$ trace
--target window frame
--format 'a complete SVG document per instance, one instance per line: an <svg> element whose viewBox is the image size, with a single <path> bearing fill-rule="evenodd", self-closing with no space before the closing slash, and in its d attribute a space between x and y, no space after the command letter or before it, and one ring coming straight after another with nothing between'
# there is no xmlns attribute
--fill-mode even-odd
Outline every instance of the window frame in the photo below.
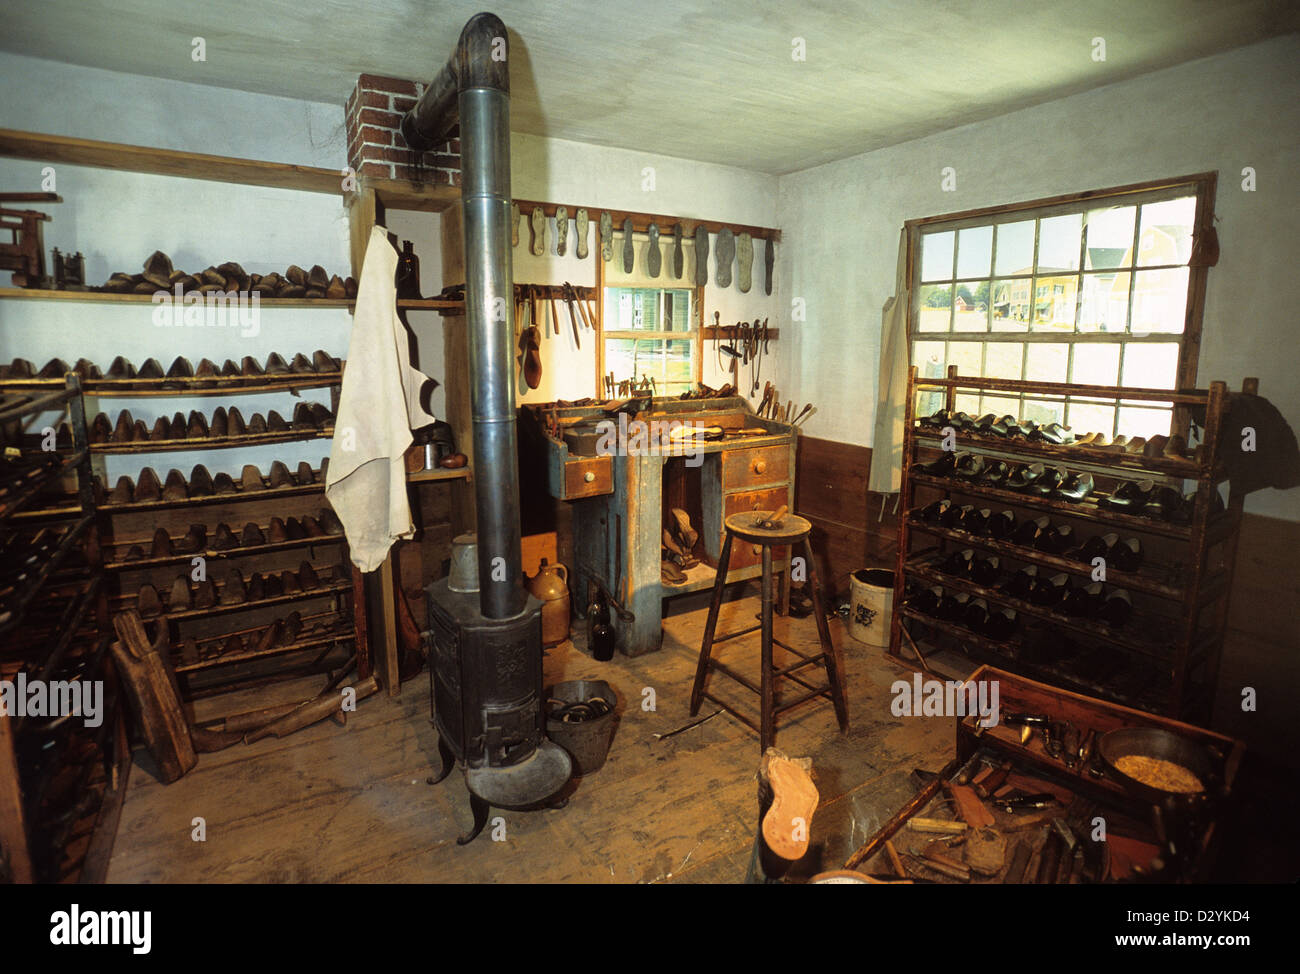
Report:
<svg viewBox="0 0 1300 974"><path fill-rule="evenodd" d="M701 352L702 347L698 288L688 284L674 287L669 284L615 283L605 283L600 290L602 305L599 358L602 363L608 355L607 342L611 340L654 341L686 341L690 342L691 366L691 376L688 391L695 389L701 380L702 371ZM662 302L667 291L686 291L688 304L686 317L687 329L682 331L608 329L604 325L604 302L610 290L658 291ZM677 395L666 390L660 390L659 395Z"/></svg>
<svg viewBox="0 0 1300 974"><path fill-rule="evenodd" d="M1115 381L1122 381L1124 348L1131 343L1179 344L1173 391L1195 389L1209 264L1198 253L1198 244L1213 227L1217 172L1209 172L980 208L905 221L909 299L906 340L909 364L913 364L914 345L918 340L973 343L1008 342L1023 343L1022 378L1031 343L1114 344L1121 348ZM1133 263L1120 271L1131 276L1128 296L1130 317L1134 293L1132 273L1186 267L1189 276L1182 333L1079 332L1073 329L1068 337L1050 330L1033 331L1032 310L1037 303L1036 287L1058 275L1037 273L1039 233L1036 225L1030 275L997 275L993 264L984 278L955 278L939 282L952 288L954 308L958 286L1001 280L1029 280L1031 313L1025 331L955 331L952 318L947 331L920 332L921 289L920 245L923 233L954 232L954 276L959 253L957 234L961 229L1031 219L1036 221L1067 214L1073 215L1101 205L1138 205L1181 196L1195 196L1196 206L1192 227L1192 251L1185 265L1139 265L1135 246L1141 235L1141 221L1135 215ZM1171 429L1186 436L1191 416L1185 407L1173 407ZM1080 278L1088 273L1081 244L1080 267L1068 275ZM1073 382L1072 363L1065 380ZM992 304L994 297L991 286L987 301ZM1113 422L1119 423L1118 408Z"/></svg>

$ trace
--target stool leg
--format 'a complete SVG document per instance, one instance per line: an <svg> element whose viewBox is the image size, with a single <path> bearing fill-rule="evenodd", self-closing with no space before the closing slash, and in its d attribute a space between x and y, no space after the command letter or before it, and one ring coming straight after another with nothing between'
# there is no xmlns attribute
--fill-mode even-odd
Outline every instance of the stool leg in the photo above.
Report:
<svg viewBox="0 0 1300 974"><path fill-rule="evenodd" d="M775 731L774 725L773 676L773 589L772 550L770 545L764 544L762 548L762 590L761 631L762 654L761 667L761 754L765 754L768 747L773 746Z"/></svg>
<svg viewBox="0 0 1300 974"><path fill-rule="evenodd" d="M703 698L704 687L708 671L716 625L725 587L732 542L732 534L726 530L719 559L718 568L713 590L690 699L690 715L694 716L698 714Z"/></svg>
<svg viewBox="0 0 1300 974"><path fill-rule="evenodd" d="M805 536L802 542L802 549L807 562L807 583L814 606L814 612L834 706L841 732L847 732L849 724L844 689L845 684L841 657L831 638L815 573L813 553L809 538Z"/></svg>

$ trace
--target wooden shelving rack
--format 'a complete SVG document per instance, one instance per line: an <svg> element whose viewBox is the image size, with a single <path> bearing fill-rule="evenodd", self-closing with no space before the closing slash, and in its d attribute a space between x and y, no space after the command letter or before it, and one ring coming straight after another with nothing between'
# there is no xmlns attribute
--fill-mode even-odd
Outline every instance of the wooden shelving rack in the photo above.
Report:
<svg viewBox="0 0 1300 974"><path fill-rule="evenodd" d="M1204 390L1179 391L963 377L952 366L946 378L923 378L911 367L906 405L895 604L888 653L901 660L907 643L960 649L966 656L1061 687L1174 718L1208 722L1217 682L1243 499L1234 493L1220 509L1216 493L1228 476L1222 457L1222 424L1232 397L1222 381ZM1203 436L1194 458L1147 457L1104 448L1062 446L956 430L955 450L1016 464L1042 463L1068 472L1091 472L1098 487L1080 502L1026 494L924 471L921 467L942 454L940 432L919 426L917 396L943 392L946 409L954 413L959 394L1007 393L1088 398L1089 402L1165 403L1180 411L1204 411ZM919 512L931 501L947 496L954 504L1012 510L1019 522L1048 515L1053 525L1070 524L1078 541L1112 532L1141 540L1146 558L1135 572L1107 568L1103 591L1122 589L1130 593L1134 611L1126 626L1116 627L1014 597L1001 586L1021 565L1073 576L1079 585L1092 581L1093 565L1017 543L923 520ZM955 622L923 613L908 599L912 593L935 586L1017 612L1020 628L1008 642L998 642ZM1151 481L1183 491L1184 480L1196 484L1189 522L1177 523L1109 510L1096 502L1124 481ZM995 584L983 585L942 571L947 554L967 548L998 557L1000 576ZM1063 648L1055 660L1025 649L1053 643ZM1256 393L1257 380L1247 379L1242 392ZM1083 644L1075 659L1064 648L1070 644Z"/></svg>
<svg viewBox="0 0 1300 974"><path fill-rule="evenodd" d="M21 551L21 538L38 538L38 532L53 531L53 540L40 561L24 572L16 563L5 564L4 594L0 598L0 680L15 681L20 673L29 681L103 681L101 721L94 729L76 717L11 714L0 716L0 882L103 881L102 862L88 854L112 831L124 794L129 763L123 707L113 669L107 662L107 640L99 635L108 620L100 570L85 553L98 545L83 397L77 376L70 375L38 389L14 391L1 384L0 421L3 445L31 458L47 456L48 462L7 473L0 487L0 543L10 549L8 558ZM60 413L72 429L72 442L47 454L41 434L30 432L31 420L44 413ZM71 504L66 493L68 480L76 482Z"/></svg>

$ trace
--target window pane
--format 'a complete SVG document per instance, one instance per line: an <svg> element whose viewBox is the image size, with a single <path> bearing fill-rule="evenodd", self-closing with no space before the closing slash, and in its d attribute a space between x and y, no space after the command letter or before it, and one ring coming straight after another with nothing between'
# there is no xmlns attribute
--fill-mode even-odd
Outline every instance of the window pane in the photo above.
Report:
<svg viewBox="0 0 1300 974"><path fill-rule="evenodd" d="M999 276L1032 273L1035 220L1021 222L997 225L996 229L995 274Z"/></svg>
<svg viewBox="0 0 1300 974"><path fill-rule="evenodd" d="M956 395L955 400L956 410L960 412L965 412L973 416L979 416L979 411L980 397L975 394L963 394Z"/></svg>
<svg viewBox="0 0 1300 974"><path fill-rule="evenodd" d="M1125 206L1088 211L1086 226L1087 240L1086 265L1087 269L1131 266L1131 254L1137 207Z"/></svg>
<svg viewBox="0 0 1300 974"><path fill-rule="evenodd" d="M1031 343L1028 347L1025 378L1032 381L1063 382L1067 381L1069 349L1069 345L1064 343Z"/></svg>
<svg viewBox="0 0 1300 974"><path fill-rule="evenodd" d="M1032 399L1026 399L1022 410L1023 414L1020 418L1030 420L1041 425L1052 423L1064 423L1065 405L1062 400Z"/></svg>
<svg viewBox="0 0 1300 974"><path fill-rule="evenodd" d="M1168 344L1126 343L1124 349L1122 379L1123 385L1142 388L1171 389L1175 388L1179 346L1175 343Z"/></svg>
<svg viewBox="0 0 1300 974"><path fill-rule="evenodd" d="M1135 276L1132 316L1130 331L1134 334L1163 333L1183 333L1189 271L1185 268L1139 272Z"/></svg>
<svg viewBox="0 0 1300 974"><path fill-rule="evenodd" d="M1118 433L1129 437L1142 436L1149 439L1155 435L1168 435L1171 428L1172 414L1170 409L1120 406L1119 413Z"/></svg>
<svg viewBox="0 0 1300 974"><path fill-rule="evenodd" d="M1076 437L1089 432L1103 432L1110 438L1114 425L1115 407L1075 400L1069 403L1067 407L1068 424Z"/></svg>
<svg viewBox="0 0 1300 974"><path fill-rule="evenodd" d="M993 231L992 225L962 229L958 235L957 278L988 277L990 272Z"/></svg>
<svg viewBox="0 0 1300 974"><path fill-rule="evenodd" d="M954 300L954 330L959 332L988 331L988 301L989 285L987 281L974 284L964 283L956 285L956 296Z"/></svg>
<svg viewBox="0 0 1300 974"><path fill-rule="evenodd" d="M1020 380L1022 377L1022 369L1024 350L1024 343L998 343L992 342L987 345L985 370L988 377Z"/></svg>
<svg viewBox="0 0 1300 974"><path fill-rule="evenodd" d="M690 388L693 383L691 356L692 342L688 339L609 339L606 344L606 370L613 371L617 380L628 378L638 381L646 376L652 377L659 391Z"/></svg>
<svg viewBox="0 0 1300 974"><path fill-rule="evenodd" d="M922 235L921 277L923 281L944 280L952 280L954 243L955 235L952 231Z"/></svg>
<svg viewBox="0 0 1300 974"><path fill-rule="evenodd" d="M1077 213L1044 219L1040 222L1037 269L1039 273L1078 270L1082 214Z"/></svg>
<svg viewBox="0 0 1300 974"><path fill-rule="evenodd" d="M1124 332L1128 311L1128 297L1130 274L1125 273L1084 274L1078 326L1078 332Z"/></svg>
<svg viewBox="0 0 1300 974"><path fill-rule="evenodd" d="M1118 345L1089 343L1073 345L1074 359L1071 381L1078 384L1115 386L1117 382L1120 349Z"/></svg>
<svg viewBox="0 0 1300 974"><path fill-rule="evenodd" d="M1192 232L1196 203L1195 197L1185 197L1178 199L1147 204L1142 207L1141 224L1137 262L1139 266L1186 263L1190 257L1192 242Z"/></svg>
<svg viewBox="0 0 1300 974"><path fill-rule="evenodd" d="M919 376L926 378L936 378L945 376L945 342L919 341L914 344L912 364L917 366Z"/></svg>
<svg viewBox="0 0 1300 974"><path fill-rule="evenodd" d="M983 362L983 342L950 342L948 346L948 355L947 364L958 366L959 375L966 376L982 376Z"/></svg>
<svg viewBox="0 0 1300 974"><path fill-rule="evenodd" d="M1035 298L1033 307L1032 328L1036 331L1073 331L1077 298L1078 278L1074 276L1038 277L1034 283Z"/></svg>
<svg viewBox="0 0 1300 974"><path fill-rule="evenodd" d="M1031 306L1030 297L1032 286L1032 279L1026 278L992 282L992 318L991 327L993 331L1016 331L1023 332L1028 330L1028 320Z"/></svg>
<svg viewBox="0 0 1300 974"><path fill-rule="evenodd" d="M949 331L952 303L952 285L925 285L920 290L920 301L918 330L924 332Z"/></svg>
<svg viewBox="0 0 1300 974"><path fill-rule="evenodd" d="M1005 415L1012 415L1020 418L1021 404L1019 397L1013 396L984 394L982 398L980 408L980 415L991 413L998 419Z"/></svg>

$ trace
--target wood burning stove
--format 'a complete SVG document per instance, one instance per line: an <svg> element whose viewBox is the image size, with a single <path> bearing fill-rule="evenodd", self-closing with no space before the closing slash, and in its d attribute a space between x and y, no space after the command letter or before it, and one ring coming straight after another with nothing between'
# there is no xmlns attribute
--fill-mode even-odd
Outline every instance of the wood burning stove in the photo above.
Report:
<svg viewBox="0 0 1300 974"><path fill-rule="evenodd" d="M462 768L474 813L474 828L457 842L469 843L486 823L489 805L524 807L540 804L555 795L571 776L569 754L545 738L542 710L541 603L523 590L513 352L513 277L511 268L508 37L504 24L494 14L480 13L468 21L449 60L402 121L401 130L410 148L423 152L446 140L459 123L462 160L462 196L472 421L476 460L475 496L478 527L478 593L451 591L445 579L427 586L432 703L443 765L440 782L456 763Z"/></svg>

